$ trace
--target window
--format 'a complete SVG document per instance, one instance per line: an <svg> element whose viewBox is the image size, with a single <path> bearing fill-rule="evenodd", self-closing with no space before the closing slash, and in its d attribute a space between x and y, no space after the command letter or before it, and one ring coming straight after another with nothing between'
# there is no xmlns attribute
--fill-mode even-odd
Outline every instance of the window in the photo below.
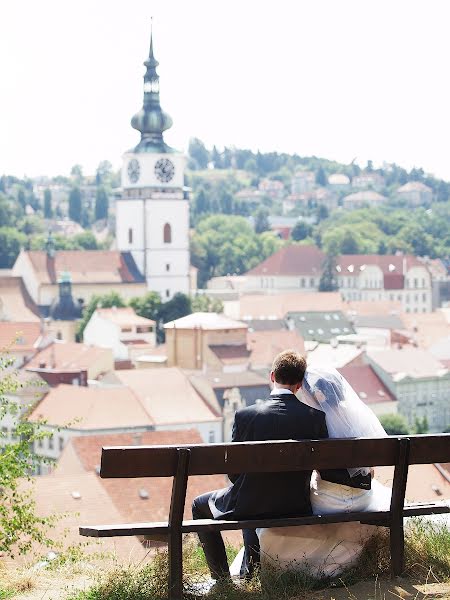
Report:
<svg viewBox="0 0 450 600"><path fill-rule="evenodd" d="M129 326L123 326L125 327L121 327L121 332L123 333L127 333L132 332L132 328Z"/></svg>
<svg viewBox="0 0 450 600"><path fill-rule="evenodd" d="M58 442L59 446L59 450L61 453L64 448L64 438L61 436L60 435Z"/></svg>
<svg viewBox="0 0 450 600"><path fill-rule="evenodd" d="M164 243L171 243L172 241L172 236L171 227L169 223L167 223L164 225L163 234L163 239Z"/></svg>
<svg viewBox="0 0 450 600"><path fill-rule="evenodd" d="M166 289L166 298L169 298L170 296L170 290L168 289Z"/></svg>
<svg viewBox="0 0 450 600"><path fill-rule="evenodd" d="M300 287L303 288L305 287L305 280L303 277L300 281Z"/></svg>
<svg viewBox="0 0 450 600"><path fill-rule="evenodd" d="M215 441L215 433L212 429L211 431L210 429L208 439L209 443L214 443Z"/></svg>
<svg viewBox="0 0 450 600"><path fill-rule="evenodd" d="M169 272L170 270L170 265L168 262L166 265L166 272Z"/></svg>
<svg viewBox="0 0 450 600"><path fill-rule="evenodd" d="M133 230L134 229L130 228L128 230L128 243L131 244L133 243Z"/></svg>
<svg viewBox="0 0 450 600"><path fill-rule="evenodd" d="M54 440L53 435L52 435L48 437L48 448L50 449L54 449Z"/></svg>
<svg viewBox="0 0 450 600"><path fill-rule="evenodd" d="M427 300L427 296L425 292L424 294L423 292L422 297L423 302L426 302Z"/></svg>
<svg viewBox="0 0 450 600"><path fill-rule="evenodd" d="M149 326L137 326L136 329L136 333L148 333L152 331L152 328Z"/></svg>
<svg viewBox="0 0 450 600"><path fill-rule="evenodd" d="M418 288L418 279L416 278L414 278L414 288Z"/></svg>

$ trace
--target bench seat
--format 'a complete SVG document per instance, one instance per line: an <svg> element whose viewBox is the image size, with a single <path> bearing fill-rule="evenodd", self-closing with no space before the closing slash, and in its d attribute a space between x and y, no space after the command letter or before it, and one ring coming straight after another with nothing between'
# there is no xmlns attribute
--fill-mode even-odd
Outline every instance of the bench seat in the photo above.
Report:
<svg viewBox="0 0 450 600"><path fill-rule="evenodd" d="M334 523L359 521L368 524L380 524L384 522L389 526L390 510L385 511L340 513L333 514L304 516L292 518L284 518L241 520L214 520L210 519L188 520L183 521L182 528L182 533L197 533L203 531L212 531L235 530L246 528L273 527L285 527L326 523ZM150 523L135 523L115 525L80 526L80 534L84 536L102 538L107 537L141 535L162 534L169 532L169 522L154 522ZM403 517L410 517L450 513L450 504L443 501L438 503L417 503L405 505L403 512Z"/></svg>

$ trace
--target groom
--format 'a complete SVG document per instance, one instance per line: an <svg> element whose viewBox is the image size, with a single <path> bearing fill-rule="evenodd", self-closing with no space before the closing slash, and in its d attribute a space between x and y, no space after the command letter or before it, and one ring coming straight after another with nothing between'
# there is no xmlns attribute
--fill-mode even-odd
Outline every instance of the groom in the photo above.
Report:
<svg viewBox="0 0 450 600"><path fill-rule="evenodd" d="M273 388L269 398L265 402L249 406L236 412L233 425L232 442L298 439L316 439L328 437L324 413L300 402L294 395L301 387L306 368L305 358L296 351L286 350L275 357L270 375ZM194 500L192 510L194 519L214 518L227 520L311 515L310 488L311 471L276 473L246 473L228 476L232 483L229 487L204 494ZM224 543L220 532L201 532L199 536L212 577L217 580L229 580L230 576ZM259 542L254 530L243 530L245 553L241 575L250 576L255 565L259 563Z"/></svg>

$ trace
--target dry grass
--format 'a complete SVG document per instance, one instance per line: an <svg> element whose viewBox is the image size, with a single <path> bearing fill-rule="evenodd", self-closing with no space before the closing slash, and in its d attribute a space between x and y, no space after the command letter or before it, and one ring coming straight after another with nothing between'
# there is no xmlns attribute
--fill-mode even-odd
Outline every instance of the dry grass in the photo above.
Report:
<svg viewBox="0 0 450 600"><path fill-rule="evenodd" d="M310 576L307 571L270 571L262 578L255 576L252 581L215 590L207 596L211 600L355 600L385 600L401 597L415 599L450 598L450 594L437 594L423 595L412 585L420 583L434 584L450 582L450 532L445 528L418 521L408 531L406 546L406 579L396 583L389 580L390 563L388 533L382 530L368 542L357 565L334 580L317 580ZM101 560L101 572L96 571L93 576L91 565L89 588L79 591L67 591L57 597L69 600L167 600L168 576L167 552L159 551L144 563L129 565L120 565L113 560ZM184 545L184 596L186 600L194 600L199 597L198 584L206 580L208 572L203 553L194 539L190 537ZM35 576L25 569L7 577L0 569L0 600L18 596L24 593L27 599L40 600L43 595L32 596L28 594L35 583ZM54 578L67 579L89 566L82 554L76 551L53 562L47 574ZM229 560L233 560L236 550L228 548Z"/></svg>

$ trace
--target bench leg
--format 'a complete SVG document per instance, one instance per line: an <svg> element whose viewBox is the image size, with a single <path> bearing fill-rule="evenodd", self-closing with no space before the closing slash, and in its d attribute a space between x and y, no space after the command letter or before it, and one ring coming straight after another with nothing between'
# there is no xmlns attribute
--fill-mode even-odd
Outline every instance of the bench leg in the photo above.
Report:
<svg viewBox="0 0 450 600"><path fill-rule="evenodd" d="M183 575L182 552L182 535L181 531L171 531L169 535L168 547L169 565L169 600L182 600L183 596Z"/></svg>
<svg viewBox="0 0 450 600"><path fill-rule="evenodd" d="M396 523L391 526L390 533L390 543L391 565L391 571L393 576L401 576L404 571L404 532L403 523Z"/></svg>

